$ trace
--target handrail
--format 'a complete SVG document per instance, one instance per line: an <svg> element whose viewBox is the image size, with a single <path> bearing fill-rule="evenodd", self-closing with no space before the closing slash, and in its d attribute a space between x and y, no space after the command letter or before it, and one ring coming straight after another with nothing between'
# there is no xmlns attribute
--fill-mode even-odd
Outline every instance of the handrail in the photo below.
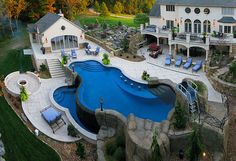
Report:
<svg viewBox="0 0 236 161"><path fill-rule="evenodd" d="M191 99L187 101L191 103L193 102L192 99L191 95L187 89L181 84L178 84L178 89L180 89L180 90L183 94L187 96L187 100L188 98ZM183 92L186 91L186 93Z"/></svg>
<svg viewBox="0 0 236 161"><path fill-rule="evenodd" d="M198 91L198 87L196 83L195 84L192 80L188 80L187 83L191 83L190 84L194 90L195 89L197 91Z"/></svg>

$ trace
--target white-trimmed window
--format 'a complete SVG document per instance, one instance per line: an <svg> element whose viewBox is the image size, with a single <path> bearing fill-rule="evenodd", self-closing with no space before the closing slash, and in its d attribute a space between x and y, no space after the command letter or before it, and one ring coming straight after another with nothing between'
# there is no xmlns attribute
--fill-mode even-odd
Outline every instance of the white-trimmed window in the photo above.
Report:
<svg viewBox="0 0 236 161"><path fill-rule="evenodd" d="M224 26L224 33L231 33L231 26Z"/></svg>
<svg viewBox="0 0 236 161"><path fill-rule="evenodd" d="M174 21L170 20L166 20L166 26L168 29L172 29L174 26Z"/></svg>
<svg viewBox="0 0 236 161"><path fill-rule="evenodd" d="M192 32L192 23L190 19L186 19L185 22L185 32L190 33Z"/></svg>
<svg viewBox="0 0 236 161"><path fill-rule="evenodd" d="M199 20L195 20L194 23L194 33L200 34L201 32L201 21Z"/></svg>
<svg viewBox="0 0 236 161"><path fill-rule="evenodd" d="M52 38L51 41L52 50L58 50L68 48L77 48L78 46L78 40L77 36L69 35L63 35L65 36L60 36Z"/></svg>
<svg viewBox="0 0 236 161"><path fill-rule="evenodd" d="M222 8L222 14L225 15L234 15L234 8Z"/></svg>
<svg viewBox="0 0 236 161"><path fill-rule="evenodd" d="M173 12L175 11L175 6L173 5L166 5L166 11L170 11Z"/></svg>
<svg viewBox="0 0 236 161"><path fill-rule="evenodd" d="M203 27L204 33L211 33L211 22L207 20L206 19L203 23Z"/></svg>

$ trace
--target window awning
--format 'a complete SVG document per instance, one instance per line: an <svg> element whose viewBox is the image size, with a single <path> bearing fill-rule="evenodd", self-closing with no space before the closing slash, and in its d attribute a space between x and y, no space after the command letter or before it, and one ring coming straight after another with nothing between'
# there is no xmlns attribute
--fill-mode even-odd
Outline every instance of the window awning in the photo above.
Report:
<svg viewBox="0 0 236 161"><path fill-rule="evenodd" d="M223 23L236 23L236 20L232 17L223 17L219 20L218 21L218 22Z"/></svg>

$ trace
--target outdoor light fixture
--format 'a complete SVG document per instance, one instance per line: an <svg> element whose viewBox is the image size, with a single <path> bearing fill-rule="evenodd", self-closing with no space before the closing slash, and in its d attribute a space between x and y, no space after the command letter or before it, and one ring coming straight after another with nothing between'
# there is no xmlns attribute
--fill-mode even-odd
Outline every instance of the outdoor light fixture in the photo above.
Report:
<svg viewBox="0 0 236 161"><path fill-rule="evenodd" d="M203 153L203 157L206 157L206 153L204 151Z"/></svg>
<svg viewBox="0 0 236 161"><path fill-rule="evenodd" d="M103 98L101 96L99 100L100 102L100 110L103 111Z"/></svg>

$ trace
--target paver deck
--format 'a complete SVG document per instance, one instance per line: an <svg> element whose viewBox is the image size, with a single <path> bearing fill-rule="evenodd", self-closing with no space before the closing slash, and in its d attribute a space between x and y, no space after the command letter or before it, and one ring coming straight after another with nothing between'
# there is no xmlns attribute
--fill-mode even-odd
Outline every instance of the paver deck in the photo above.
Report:
<svg viewBox="0 0 236 161"><path fill-rule="evenodd" d="M182 67L178 68L173 65L169 66L164 66L165 58L165 54L161 55L156 59L150 58L147 53L145 48L142 48L143 52L142 53L146 58L146 60L141 62L131 62L114 56L110 56L112 66L119 67L124 73L126 75L133 79L138 81L142 81L141 76L145 69L152 77L157 77L160 79L169 79L176 83L180 83L185 78L190 78L195 80L199 80L205 83L207 87L208 91L208 100L214 102L222 102L221 94L214 89L205 74L202 70L196 73L192 73L191 69L187 70L183 69ZM33 125L42 132L53 139L68 142L74 141L77 139L67 136L67 126L64 126L60 129L54 134L49 126L41 116L40 111L51 104L49 97L50 90L56 87L67 85L65 83L65 78L55 78L53 79L42 80L41 86L38 92L35 94L30 95L29 100L26 102L22 103L23 108L26 115ZM69 60L69 64L74 61L95 60L100 61L102 60L102 54L106 52L103 48L98 56L86 55L84 49L79 49L81 50L77 50L78 55L78 59ZM35 53L36 59L50 59L61 58L60 53L47 54L43 55L39 48L40 46L36 44L33 44L32 47ZM97 45L93 43L88 41L93 48L97 48ZM67 124L70 123L66 117L63 113L63 117ZM138 52L141 53L141 51Z"/></svg>

